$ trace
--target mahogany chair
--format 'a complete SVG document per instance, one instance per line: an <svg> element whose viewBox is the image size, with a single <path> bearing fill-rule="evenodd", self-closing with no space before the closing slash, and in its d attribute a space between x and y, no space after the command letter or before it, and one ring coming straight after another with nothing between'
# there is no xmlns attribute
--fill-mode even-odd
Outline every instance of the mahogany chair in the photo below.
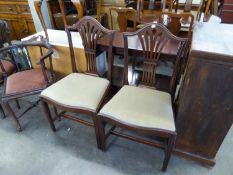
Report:
<svg viewBox="0 0 233 175"><path fill-rule="evenodd" d="M132 8L113 7L109 8L109 11L111 23L111 29L113 29L113 18L115 17L114 14L117 14L117 21L119 29L120 32L124 32L128 31L129 32L136 31L136 10ZM128 26L128 22L131 21L133 24L133 26L131 27Z"/></svg>
<svg viewBox="0 0 233 175"><path fill-rule="evenodd" d="M165 152L165 156L162 168L163 172L166 170L176 138L176 131L172 105L174 92L176 87L177 77L179 70L181 56L186 47L187 39L179 38L171 34L166 27L161 24L150 24L134 33L124 33L124 42L125 46L124 53L124 85L114 97L105 105L103 107L98 114L99 127L101 144L101 149L105 151L106 145L106 138L111 134L141 143L147 144L156 147L163 148ZM177 43L177 54L175 60L175 67L171 79L170 78L169 92L163 92L156 89L156 69L163 50L172 42ZM140 83L136 86L132 86L128 85L128 39L131 37L138 37L142 48L144 64L143 65L143 71ZM121 133L115 130L115 127L123 128L132 132L159 137L162 139L162 143L158 142L153 142L135 137L125 133ZM105 132L105 127L107 123L113 126L108 132Z"/></svg>
<svg viewBox="0 0 233 175"><path fill-rule="evenodd" d="M18 131L22 130L21 126L15 113L11 107L9 103L11 100L31 95L39 94L43 89L53 83L55 79L55 76L53 72L52 60L51 56L53 52L50 45L42 38L40 38L40 41L35 41L34 38L32 40L13 45L0 49L0 54L2 55L0 61L0 65L3 71L4 79L4 83L2 95L2 100L3 106L9 113L12 117L16 124L16 127ZM8 76L3 63L3 59L9 60L13 54L15 58L10 60L15 66L16 72ZM30 60L31 56L35 56L35 53L31 53L27 50L32 48L33 48L42 56L39 56L37 64L41 66L41 68L33 68ZM48 58L50 71L47 69L45 62ZM27 111L30 109L26 109L21 116Z"/></svg>
<svg viewBox="0 0 233 175"><path fill-rule="evenodd" d="M168 28L170 32L176 36L188 38L191 40L192 35L192 31L193 27L194 17L191 13L187 12L180 13L166 12L162 12L161 22Z"/></svg>
<svg viewBox="0 0 233 175"><path fill-rule="evenodd" d="M73 73L72 73L59 81L46 89L41 93L40 97L45 113L50 125L52 130L55 132L56 130L54 122L57 118L63 117L95 128L96 139L98 147L100 147L98 130L96 126L97 124L97 118L96 116L103 102L110 92L111 77L112 57L112 46L114 31L109 30L105 28L95 19L91 17L85 16L74 25L66 28L69 43L72 68ZM108 53L108 71L107 78L100 77L97 71L96 61L97 61L96 55L97 57L99 50L97 44L98 40L105 36L109 38L107 51ZM85 73L79 73L77 69L76 64L71 33L72 32L78 32L81 36L83 43L87 64L87 69ZM79 118L72 115L69 115L65 112L80 113L86 114L93 119L93 122L89 122L85 120ZM63 111L56 116L57 117L52 117L50 111L48 107L49 104ZM99 60L103 57L98 57Z"/></svg>

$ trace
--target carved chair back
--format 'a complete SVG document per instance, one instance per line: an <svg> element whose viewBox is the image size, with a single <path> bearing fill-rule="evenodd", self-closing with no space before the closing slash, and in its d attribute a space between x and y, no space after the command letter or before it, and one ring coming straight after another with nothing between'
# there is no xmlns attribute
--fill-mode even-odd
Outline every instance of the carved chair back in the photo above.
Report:
<svg viewBox="0 0 233 175"><path fill-rule="evenodd" d="M128 22L129 20L133 22L133 27L131 27L132 30L130 31L136 31L136 10L132 8L113 7L108 9L110 10L109 11L111 23L111 29L115 28L113 26L113 22L114 14L117 13L117 22L119 27L119 31L122 32L126 32L128 28Z"/></svg>
<svg viewBox="0 0 233 175"><path fill-rule="evenodd" d="M158 62L160 59L164 49L172 43L177 45L177 49L176 54L174 60L175 64L172 76L169 85L169 91L172 95L174 92L176 80L180 66L180 61L182 54L185 50L187 46L187 42L188 40L183 38L179 38L175 36L163 25L158 23L159 24L149 24L145 26L141 29L133 33L124 33L124 42L125 46L124 53L124 84L128 84L128 41L130 37L138 37L139 42L141 46L143 59L143 67L141 80L139 86L147 87L155 89L156 83L156 69L158 65Z"/></svg>
<svg viewBox="0 0 233 175"><path fill-rule="evenodd" d="M7 74L6 70L3 63L2 64L2 60L6 60L9 61L14 64L16 68L16 72L24 71L25 70L31 69L33 68L31 60L31 57L35 56L35 55L34 51L39 52L39 57L36 53L36 57L39 58L37 63L41 66L44 76L46 83L51 84L55 79L55 74L53 73L52 56L53 52L52 47L48 44L46 40L40 36L31 39L27 41L24 41L18 44L16 44L0 49L0 58L1 56L0 62L0 66L3 72L3 75L6 76ZM46 65L45 58L46 60L49 56L48 63L49 69L52 75L48 75L46 72L47 67ZM34 52L30 52L31 48L35 48L33 50Z"/></svg>
<svg viewBox="0 0 233 175"><path fill-rule="evenodd" d="M2 20L0 20L0 48L4 47L4 43L6 42L10 45L11 45L10 36L10 32L6 21Z"/></svg>
<svg viewBox="0 0 233 175"><path fill-rule="evenodd" d="M98 74L96 64L96 60L97 56L99 53L98 44L98 40L102 38L103 37L107 37L109 38L107 42L108 47L107 51L108 67L108 79L111 80L111 76L112 58L112 47L113 39L115 31L109 30L105 28L95 19L91 17L87 16L85 16L75 24L72 26L67 26L66 29L68 37L72 67L72 71L74 72L78 72L76 65L75 57L72 38L71 36L71 32L79 32L80 36L81 36L84 48L86 58L87 62L87 69L86 74L90 74L93 75L98 76Z"/></svg>

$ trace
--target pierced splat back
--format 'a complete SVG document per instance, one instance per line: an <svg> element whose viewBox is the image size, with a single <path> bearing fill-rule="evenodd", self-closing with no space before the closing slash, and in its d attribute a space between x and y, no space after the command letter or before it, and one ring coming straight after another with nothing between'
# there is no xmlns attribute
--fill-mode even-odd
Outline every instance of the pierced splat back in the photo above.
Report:
<svg viewBox="0 0 233 175"><path fill-rule="evenodd" d="M171 91L174 90L174 85L179 67L180 59L183 52L186 47L187 43L188 40L186 39L175 37L172 33L168 31L168 29L161 24L157 23L159 24L149 24L144 27L136 32L132 33L124 33L125 51L124 50L125 64L125 72L124 70L125 76L125 84L129 84L127 79L128 75L128 38L137 36L141 45L143 60L143 64L142 77L139 86L145 86L151 88L155 88L156 82L156 69L158 65L158 62L160 58L163 53L163 51L168 44L172 42L177 44L177 52L175 60L175 64L172 77L170 83L169 91L172 93ZM172 41L174 40L175 42Z"/></svg>
<svg viewBox="0 0 233 175"><path fill-rule="evenodd" d="M105 28L95 19L91 17L87 16L86 16L72 26L68 27L66 27L66 31L67 31L70 50L72 67L73 72L77 72L77 71L74 52L72 40L71 36L71 32L73 31L79 32L80 36L81 36L84 48L86 58L87 62L87 69L86 74L91 74L98 75L96 66L97 42L99 39L107 35L108 35L110 39L106 42L109 42L108 45L109 46L107 51L108 53L108 63L109 61L108 72L109 72L108 76L111 76L111 71L111 67L110 63L112 62L112 46L114 31L109 30Z"/></svg>

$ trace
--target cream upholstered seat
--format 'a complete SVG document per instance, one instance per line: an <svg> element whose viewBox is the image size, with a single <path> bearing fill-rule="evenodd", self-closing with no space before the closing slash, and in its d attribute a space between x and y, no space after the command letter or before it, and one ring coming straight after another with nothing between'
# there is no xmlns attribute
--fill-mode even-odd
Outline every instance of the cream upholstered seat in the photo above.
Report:
<svg viewBox="0 0 233 175"><path fill-rule="evenodd" d="M99 115L114 119L115 120L125 124L137 127L154 128L167 130L171 131L175 131L175 127L171 102L171 98L169 93L164 92L151 89L144 88L125 85L100 111Z"/></svg>
<svg viewBox="0 0 233 175"><path fill-rule="evenodd" d="M46 89L41 93L41 97L48 99L60 104L60 105L64 105L69 107L81 109L87 109L95 112L101 100L109 85L109 81L106 79L83 74L79 73L72 73Z"/></svg>

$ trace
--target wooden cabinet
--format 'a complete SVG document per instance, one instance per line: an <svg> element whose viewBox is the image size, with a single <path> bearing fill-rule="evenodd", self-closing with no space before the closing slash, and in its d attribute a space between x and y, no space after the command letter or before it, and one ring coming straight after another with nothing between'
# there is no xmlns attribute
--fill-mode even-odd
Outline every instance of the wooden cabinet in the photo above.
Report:
<svg viewBox="0 0 233 175"><path fill-rule="evenodd" d="M20 39L32 34L36 32L35 27L33 21L28 3L28 1L26 0L14 0L8 1L4 0L0 0L0 19L5 20L6 20L9 26L10 30L10 36L11 40L20 40Z"/></svg>
<svg viewBox="0 0 233 175"><path fill-rule="evenodd" d="M193 35L192 47L182 88L179 101L178 113L176 121L177 134L176 151L181 156L212 166L215 164L215 157L227 133L231 127L233 122L233 52L232 48L233 42L230 36L233 35L233 26L229 24L213 24L204 23L196 25Z"/></svg>

